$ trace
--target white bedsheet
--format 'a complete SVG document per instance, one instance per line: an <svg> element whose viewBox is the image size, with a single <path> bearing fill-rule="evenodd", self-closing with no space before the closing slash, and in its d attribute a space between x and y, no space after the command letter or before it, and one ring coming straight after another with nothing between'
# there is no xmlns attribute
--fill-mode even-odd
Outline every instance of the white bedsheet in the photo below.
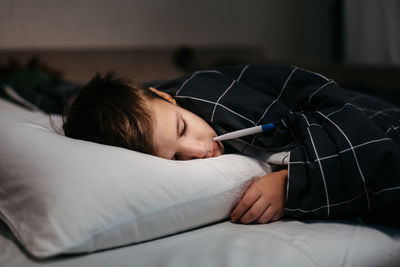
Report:
<svg viewBox="0 0 400 267"><path fill-rule="evenodd" d="M74 256L61 256L43 261L37 261L28 257L18 246L9 232L4 225L0 225L0 266L14 267L31 266L55 266L59 267L80 266L90 267L95 266L162 266L169 267L230 266L234 267L239 266L297 266L400 266L400 229L381 226L367 226L351 221L332 222L318 221L279 221L274 223L262 225L241 225L227 221L161 239L90 254Z"/></svg>

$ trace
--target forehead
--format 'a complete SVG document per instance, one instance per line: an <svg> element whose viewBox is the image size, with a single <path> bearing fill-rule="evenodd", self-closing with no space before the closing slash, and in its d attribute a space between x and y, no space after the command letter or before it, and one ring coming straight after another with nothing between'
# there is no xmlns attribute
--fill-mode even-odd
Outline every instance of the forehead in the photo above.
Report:
<svg viewBox="0 0 400 267"><path fill-rule="evenodd" d="M152 100L152 106L154 118L153 123L153 134L152 139L156 156L167 158L172 158L173 155L168 155L175 149L177 138L178 116L179 115L178 110L175 106L168 102L163 100L157 99Z"/></svg>

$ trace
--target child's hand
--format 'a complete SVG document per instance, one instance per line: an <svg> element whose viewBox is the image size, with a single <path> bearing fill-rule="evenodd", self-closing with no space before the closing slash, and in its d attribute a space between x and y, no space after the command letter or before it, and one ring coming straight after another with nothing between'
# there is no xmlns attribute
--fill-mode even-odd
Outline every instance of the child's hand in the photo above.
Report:
<svg viewBox="0 0 400 267"><path fill-rule="evenodd" d="M234 221L239 221L245 224L253 222L260 223L265 223L275 221L279 219L283 216L285 203L286 187L288 172L287 170L282 170L261 177L254 181L247 190L240 201L231 214L231 219Z"/></svg>

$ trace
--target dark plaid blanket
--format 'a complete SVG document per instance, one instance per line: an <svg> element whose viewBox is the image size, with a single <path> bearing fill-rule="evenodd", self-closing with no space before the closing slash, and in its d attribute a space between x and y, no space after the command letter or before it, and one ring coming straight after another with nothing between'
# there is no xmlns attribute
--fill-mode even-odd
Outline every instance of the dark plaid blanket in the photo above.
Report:
<svg viewBox="0 0 400 267"><path fill-rule="evenodd" d="M272 133L241 138L248 143L272 151L290 150L289 172L285 213L289 217L340 218L357 217L366 222L379 222L400 225L400 109L394 106L369 96L343 89L334 81L316 73L299 68L273 65L237 66L196 72L190 75L161 83L154 87L174 95L181 106L199 115L214 127L218 134L274 121L276 128Z"/></svg>

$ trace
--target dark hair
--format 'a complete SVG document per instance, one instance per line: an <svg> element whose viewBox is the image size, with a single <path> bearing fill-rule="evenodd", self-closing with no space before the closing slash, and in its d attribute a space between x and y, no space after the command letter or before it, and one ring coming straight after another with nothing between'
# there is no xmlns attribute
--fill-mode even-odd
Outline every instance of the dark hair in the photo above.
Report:
<svg viewBox="0 0 400 267"><path fill-rule="evenodd" d="M153 117L153 113L151 109L149 100L160 98L159 96L146 88L133 84L128 80L118 77L112 73L108 73L103 76L98 74L84 86L73 100L63 117L63 128L65 135L72 138L95 142L103 144L121 147L149 154L154 154L153 142L152 141L153 129L152 125Z"/></svg>

